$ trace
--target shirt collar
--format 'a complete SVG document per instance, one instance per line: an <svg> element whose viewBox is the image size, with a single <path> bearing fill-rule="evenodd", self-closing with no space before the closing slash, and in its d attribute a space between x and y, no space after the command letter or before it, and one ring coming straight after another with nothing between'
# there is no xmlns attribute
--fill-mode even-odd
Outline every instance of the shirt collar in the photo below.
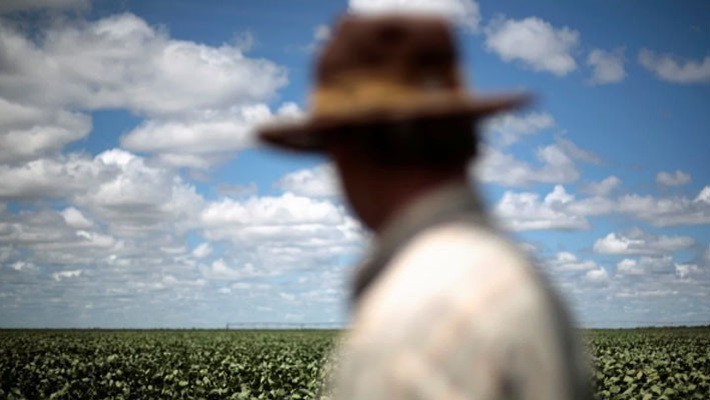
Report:
<svg viewBox="0 0 710 400"><path fill-rule="evenodd" d="M389 220L376 238L368 257L355 270L353 282L353 302L356 302L370 285L385 268L389 261L401 247L418 233L434 225L459 219L463 219L480 224L488 224L484 211L480 201L471 188L463 182L458 182L451 184L447 184L421 195L397 213Z"/></svg>

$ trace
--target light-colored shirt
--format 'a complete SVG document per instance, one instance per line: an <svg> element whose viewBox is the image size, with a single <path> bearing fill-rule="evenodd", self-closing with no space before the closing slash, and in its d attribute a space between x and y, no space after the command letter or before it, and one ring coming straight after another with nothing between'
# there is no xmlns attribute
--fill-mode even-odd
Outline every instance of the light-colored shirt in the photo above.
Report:
<svg viewBox="0 0 710 400"><path fill-rule="evenodd" d="M453 186L431 193L401 212L381 234L369 261L357 270L352 326L338 351L330 388L331 398L340 400L429 399L527 399L554 400L591 398L584 354L565 310L525 255L512 243L496 232L487 221L479 204L467 187Z"/></svg>

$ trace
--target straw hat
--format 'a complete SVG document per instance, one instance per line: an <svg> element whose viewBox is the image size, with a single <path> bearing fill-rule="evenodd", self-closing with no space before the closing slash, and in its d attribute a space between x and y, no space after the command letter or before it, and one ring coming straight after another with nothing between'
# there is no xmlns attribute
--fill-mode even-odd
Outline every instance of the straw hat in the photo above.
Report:
<svg viewBox="0 0 710 400"><path fill-rule="evenodd" d="M324 49L317 63L315 74L315 87L311 93L309 114L304 120L285 122L261 127L258 132L260 139L275 146L300 151L322 151L326 139L333 140L342 131L364 128L376 124L454 117L478 117L523 105L530 99L527 95L513 94L482 98L475 96L466 89L459 72L457 51L450 27L446 21L436 17L406 15L370 16L347 15L338 22L331 39Z"/></svg>

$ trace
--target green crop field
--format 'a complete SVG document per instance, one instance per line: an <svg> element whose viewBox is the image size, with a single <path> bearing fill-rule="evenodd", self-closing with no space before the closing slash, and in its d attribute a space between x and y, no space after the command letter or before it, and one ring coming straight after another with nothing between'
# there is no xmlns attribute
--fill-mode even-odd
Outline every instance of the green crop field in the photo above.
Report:
<svg viewBox="0 0 710 400"><path fill-rule="evenodd" d="M321 380L321 368L338 334L333 331L99 331L82 330L50 331L0 330L0 398L15 399L97 399L101 398L150 399L308 399L316 397ZM584 331L584 336L595 366L594 376L595 388L599 399L710 399L710 328L678 328L674 329L603 330Z"/></svg>
<svg viewBox="0 0 710 400"><path fill-rule="evenodd" d="M670 328L619 330L594 330L585 332L586 343L594 364L594 381L597 397L602 400L611 399L710 399L710 326L701 328Z"/></svg>

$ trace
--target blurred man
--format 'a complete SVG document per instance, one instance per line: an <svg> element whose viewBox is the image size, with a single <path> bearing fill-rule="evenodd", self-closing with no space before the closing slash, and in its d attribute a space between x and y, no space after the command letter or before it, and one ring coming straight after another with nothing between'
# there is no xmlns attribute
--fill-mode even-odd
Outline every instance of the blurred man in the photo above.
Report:
<svg viewBox="0 0 710 400"><path fill-rule="evenodd" d="M350 15L340 21L318 62L309 118L304 121L266 127L259 132L262 141L290 150L323 152L335 162L349 204L360 219L376 236L374 247L366 262L358 267L354 278L352 326L337 357L338 366L330 388L332 398L372 400L397 399L590 399L583 353L564 309L522 252L494 229L466 177L469 160L476 155L475 123L489 114L523 105L526 96L475 97L467 91L460 75L455 44L448 23L433 17L394 16L366 17Z"/></svg>

